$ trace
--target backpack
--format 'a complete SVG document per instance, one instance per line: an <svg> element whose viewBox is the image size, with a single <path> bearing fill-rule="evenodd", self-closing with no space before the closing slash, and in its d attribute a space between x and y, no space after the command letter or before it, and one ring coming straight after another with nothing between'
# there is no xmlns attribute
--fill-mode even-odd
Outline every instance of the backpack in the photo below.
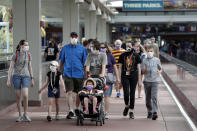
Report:
<svg viewBox="0 0 197 131"><path fill-rule="evenodd" d="M16 63L18 56L18 54L16 50L16 54L15 63ZM28 54L28 58L30 61L31 56L29 51Z"/></svg>

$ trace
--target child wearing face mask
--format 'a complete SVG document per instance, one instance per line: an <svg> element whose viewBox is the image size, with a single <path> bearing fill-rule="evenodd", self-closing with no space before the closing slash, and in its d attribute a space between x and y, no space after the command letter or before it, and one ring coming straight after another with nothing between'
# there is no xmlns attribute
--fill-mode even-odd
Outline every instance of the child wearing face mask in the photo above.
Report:
<svg viewBox="0 0 197 131"><path fill-rule="evenodd" d="M154 47L151 45L150 44L147 48L147 58L144 59L142 63L142 72L144 75L144 87L146 99L146 104L148 115L147 113L147 118L152 118L152 120L156 120L158 117L157 113L158 107L157 102L158 86L160 79L159 79L160 77L159 76L162 71L160 59L154 56Z"/></svg>
<svg viewBox="0 0 197 131"><path fill-rule="evenodd" d="M98 112L96 109L96 106L99 101L100 103L102 99L101 96L94 96L91 94L101 94L104 92L101 90L95 89L96 85L96 82L93 80L95 79L89 78L84 82L84 87L82 91L79 92L79 94L81 101L83 101L85 107L84 114L89 114L89 102L92 102L93 108L93 114L99 113Z"/></svg>
<svg viewBox="0 0 197 131"><path fill-rule="evenodd" d="M65 93L65 87L61 72L57 71L57 68L59 65L57 61L53 61L51 62L50 62L49 66L50 70L47 74L45 83L44 83L42 88L38 91L39 95L48 85L48 96L49 100L48 109L48 114L47 119L48 121L52 121L51 113L52 109L52 106L54 98L55 98L56 110L56 120L59 120L59 106L60 90L60 85L61 85Z"/></svg>

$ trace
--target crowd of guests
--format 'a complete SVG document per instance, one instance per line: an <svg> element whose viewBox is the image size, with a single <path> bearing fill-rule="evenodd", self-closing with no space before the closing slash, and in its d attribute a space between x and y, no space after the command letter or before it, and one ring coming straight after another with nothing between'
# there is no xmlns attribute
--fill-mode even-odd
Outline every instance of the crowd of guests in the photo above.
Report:
<svg viewBox="0 0 197 131"><path fill-rule="evenodd" d="M140 38L136 38L133 42L129 41L125 43L125 49L122 48L122 40L117 40L111 45L105 43L101 43L93 39L83 41L83 45L78 43L78 35L75 31L70 34L70 42L62 47L58 48L53 38L50 41L50 45L46 48L45 53L46 61L51 61L49 65L50 70L46 75L46 79L42 88L37 91L40 93L48 86L48 91L49 103L47 120L52 121L51 113L53 100L55 100L56 106L56 119L59 119L59 109L60 87L62 87L67 96L66 98L69 110L67 115L67 119L71 119L74 115L78 115L80 110L80 102L79 93L89 91L96 87L94 81L88 78L89 74L93 78L97 78L101 81L104 81L108 88L104 92L104 107L105 118L108 119L110 110L110 96L111 96L113 87L115 87L117 92L116 97L120 98L121 94L119 90L123 89L123 94L125 106L122 114L126 117L129 113L129 118L134 119L135 96L136 86L138 89L138 98L142 98L141 93L142 86L144 86L146 99L147 114L147 118L151 118L155 121L158 117L157 110L158 109L157 102L157 97L159 76L162 71L161 64L159 58L159 49L154 37L151 38L151 43L142 45ZM19 44L16 51L13 55L12 61L10 65L8 76L7 86L11 88L11 79L13 82L14 88L16 89L17 99L17 105L19 113L19 118L15 121L19 122L24 120L31 121L31 120L27 114L28 87L34 86L34 79L31 64L31 56L29 49L28 42L23 40ZM20 102L21 100L20 95L22 91L24 98L24 115L21 114ZM85 104L84 114L88 114L88 101L86 97L82 100ZM93 113L98 113L94 105L100 100L93 97ZM84 79L87 79L84 85ZM96 92L100 92L98 89ZM74 97L75 103L73 100Z"/></svg>

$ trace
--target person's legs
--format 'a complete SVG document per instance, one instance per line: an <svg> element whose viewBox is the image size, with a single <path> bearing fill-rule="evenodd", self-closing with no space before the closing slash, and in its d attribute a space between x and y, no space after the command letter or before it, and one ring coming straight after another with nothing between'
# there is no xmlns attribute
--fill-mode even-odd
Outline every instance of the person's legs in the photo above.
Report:
<svg viewBox="0 0 197 131"><path fill-rule="evenodd" d="M73 79L74 88L73 92L77 93L76 94L76 109L78 109L80 104L80 101L79 97L78 92L82 90L83 84L83 80L81 79Z"/></svg>
<svg viewBox="0 0 197 131"><path fill-rule="evenodd" d="M55 98L56 110L56 115L59 115L59 98Z"/></svg>
<svg viewBox="0 0 197 131"><path fill-rule="evenodd" d="M25 114L27 114L28 106L28 88L22 88L23 99L24 113Z"/></svg>
<svg viewBox="0 0 197 131"><path fill-rule="evenodd" d="M52 109L53 99L55 98L48 98L48 116L51 116Z"/></svg>
<svg viewBox="0 0 197 131"><path fill-rule="evenodd" d="M19 116L23 115L21 113L21 90L20 89L16 89L16 95L17 107L19 114Z"/></svg>
<svg viewBox="0 0 197 131"><path fill-rule="evenodd" d="M104 101L105 110L105 114L109 112L109 106L110 102L109 104L110 97L112 93L112 84L108 83L107 82L108 90L105 91L104 95L104 99L105 103Z"/></svg>
<svg viewBox="0 0 197 131"><path fill-rule="evenodd" d="M93 113L97 113L96 109L97 101L97 97L93 97Z"/></svg>
<svg viewBox="0 0 197 131"><path fill-rule="evenodd" d="M153 110L153 114L152 119L155 120L158 118L157 112L158 108L157 101L158 87L158 83L157 82L153 82L152 84L152 88L151 93L152 91L151 95Z"/></svg>
<svg viewBox="0 0 197 131"><path fill-rule="evenodd" d="M69 110L69 111L73 111L73 100L72 93L73 95L72 91L68 91L67 94L67 102Z"/></svg>
<svg viewBox="0 0 197 131"><path fill-rule="evenodd" d="M125 108L123 112L123 116L127 116L129 108L129 91L130 93L129 84L129 80L126 78L122 77L121 82L122 83L124 96Z"/></svg>
<svg viewBox="0 0 197 131"><path fill-rule="evenodd" d="M152 118L152 108L151 95L151 83L149 82L144 82L144 88L146 101L146 105L148 114L147 118Z"/></svg>
<svg viewBox="0 0 197 131"><path fill-rule="evenodd" d="M84 103L85 109L84 113L87 114L89 113L88 105L89 103L88 104L89 100L88 97L84 97Z"/></svg>

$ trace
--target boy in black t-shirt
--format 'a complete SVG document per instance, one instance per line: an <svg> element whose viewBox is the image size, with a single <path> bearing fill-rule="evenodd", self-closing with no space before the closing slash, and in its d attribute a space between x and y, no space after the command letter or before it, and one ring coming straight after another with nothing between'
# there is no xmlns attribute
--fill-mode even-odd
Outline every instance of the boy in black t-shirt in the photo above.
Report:
<svg viewBox="0 0 197 131"><path fill-rule="evenodd" d="M131 50L120 55L120 57L118 63L120 63L121 75L121 81L123 88L124 96L125 108L122 115L127 116L129 109L130 109L129 117L132 119L134 119L134 112L133 114L134 109L135 97L135 93L137 82L140 87L142 83L141 80L141 73L140 64L141 62L140 57L139 55L135 53L133 49L131 49Z"/></svg>
<svg viewBox="0 0 197 131"><path fill-rule="evenodd" d="M60 90L60 86L59 82L60 82L64 91L65 92L66 92L64 83L61 72L57 71L58 63L57 61L52 61L51 63L50 61L49 67L50 65L50 70L47 74L45 83L44 83L42 88L38 91L39 95L48 85L48 95L49 99L48 110L48 114L47 119L48 121L52 121L51 114L53 101L55 97L56 111L56 120L59 120L59 106Z"/></svg>

